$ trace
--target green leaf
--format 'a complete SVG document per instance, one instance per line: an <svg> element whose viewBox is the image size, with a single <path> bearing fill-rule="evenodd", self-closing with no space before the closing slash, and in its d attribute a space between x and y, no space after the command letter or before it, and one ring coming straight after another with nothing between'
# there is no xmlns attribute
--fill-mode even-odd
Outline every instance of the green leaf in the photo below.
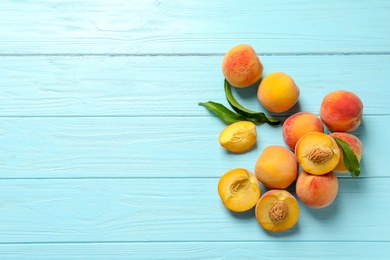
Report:
<svg viewBox="0 0 390 260"><path fill-rule="evenodd" d="M268 123L268 124L272 125L276 125L280 124L280 121L271 117L267 117L264 113L260 112L256 112L248 109L244 107L240 104L238 102L234 97L231 91L230 85L226 79L225 79L224 83L224 87L227 100L233 109L238 113L245 116L245 117L258 124Z"/></svg>
<svg viewBox="0 0 390 260"><path fill-rule="evenodd" d="M230 110L222 104L210 101L206 102L199 102L198 104L205 107L209 110L215 113L221 120L227 124L229 124L240 121L244 121L247 119L242 115L238 114Z"/></svg>
<svg viewBox="0 0 390 260"><path fill-rule="evenodd" d="M358 177L360 174L360 165L357 157L348 143L341 139L333 136L334 140L337 142L341 149L344 157L344 162L346 167L351 174L352 177Z"/></svg>

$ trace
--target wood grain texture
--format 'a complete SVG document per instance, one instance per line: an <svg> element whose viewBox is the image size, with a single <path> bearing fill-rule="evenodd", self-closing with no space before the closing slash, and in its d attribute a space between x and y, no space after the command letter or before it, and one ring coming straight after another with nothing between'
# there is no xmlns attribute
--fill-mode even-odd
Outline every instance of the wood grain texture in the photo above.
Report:
<svg viewBox="0 0 390 260"><path fill-rule="evenodd" d="M223 75L221 69L222 56L158 57L90 57L41 56L37 57L1 57L0 62L0 70L3 74L0 92L0 116L166 116L205 115L204 109L197 106L197 102L211 100L227 104L223 90ZM265 56L261 58L265 68L264 75L277 71L283 71L292 76L301 90L299 102L288 114L298 110L318 113L323 96L332 90L341 89L351 90L361 97L364 103L364 113L368 115L389 114L390 108L390 96L388 89L390 62L390 55L357 55L335 56ZM237 99L249 108L258 111L265 111L258 101L256 93L257 86L233 92Z"/></svg>
<svg viewBox="0 0 390 260"><path fill-rule="evenodd" d="M0 231L0 259L290 259L390 259L388 209L390 179L388 172L390 163L387 157L390 140L386 130L390 127L389 83L390 57L390 4L386 0L366 1L265 1L247 0L239 1L133 0L97 1L55 0L19 1L5 0L0 2ZM323 210L311 209L300 203L301 213L298 224L287 232L272 234L263 230L256 221L253 210L240 214L230 212L223 206L217 193L217 185L220 175L233 168L242 167L252 170L261 151L270 144L284 145L280 127L258 126L258 144L252 151L240 155L227 153L216 140L225 125L197 102L212 100L227 105L222 84L221 61L225 52L238 43L249 43L255 47L265 67L264 75L277 71L284 71L292 76L301 90L299 102L293 109L279 116L283 119L296 111L309 111L318 114L320 103L325 94L335 89L348 89L359 95L364 102L364 119L356 134L365 144L359 179L339 174L340 190L334 203ZM265 111L256 98L256 86L243 90L233 89L233 93L240 102L252 110ZM287 189L295 195L293 185Z"/></svg>
<svg viewBox="0 0 390 260"><path fill-rule="evenodd" d="M162 259L182 260L191 259L260 259L268 260L283 259L293 259L297 260L306 259L320 259L324 260L335 259L359 259L364 260L368 259L387 260L389 253L389 248L390 242L327 242L290 242L286 243L275 241L264 242L250 241L243 242L170 242L158 243L154 242L142 243L87 243L79 244L75 243L43 244L17 244L8 245L0 244L0 254L3 260L14 259L25 260L23 259L33 260L52 259L49 257L55 255L55 259L100 259L104 260L109 259L153 259L151 260Z"/></svg>
<svg viewBox="0 0 390 260"><path fill-rule="evenodd" d="M257 126L258 137L256 147L244 154L230 154L218 143L218 136L225 126L217 117L204 110L205 116L195 117L64 117L0 118L0 178L42 178L125 177L129 178L160 177L218 177L231 168L242 167L253 170L257 159L264 148L273 144L286 146L282 138L281 127L274 127L267 125ZM383 129L389 128L389 116L366 116L360 128L353 133L360 138L365 147L361 164L363 177L385 177L389 174L382 169L390 168L390 163L385 152L371 152L390 143L390 138L386 135L382 135Z"/></svg>
<svg viewBox="0 0 390 260"><path fill-rule="evenodd" d="M36 243L81 242L85 243L104 242L184 242L207 241L224 242L228 241L285 242L329 241L360 242L368 241L375 242L382 241L389 242L390 225L387 214L380 214L390 198L388 191L390 178L375 178L339 179L340 190L337 199L325 209L311 209L300 204L300 218L296 226L285 232L273 234L263 230L255 219L253 210L240 214L232 213L223 206L217 192L218 178L171 178L167 179L155 178L146 179L82 179L56 180L2 180L0 184L0 243Z"/></svg>
<svg viewBox="0 0 390 260"><path fill-rule="evenodd" d="M221 0L213 1L159 0L127 1L123 0L113 1L66 1L60 0L18 1L6 0L0 2L0 26L2 47L0 53L7 54L29 54L44 53L48 54L107 53L156 54L191 53L224 53L233 45L243 42L253 44L262 53L307 53L390 52L390 39L389 34L390 22L388 18L390 7L387 0L367 1L304 1L298 3L284 0L276 2L251 0L226 2Z"/></svg>

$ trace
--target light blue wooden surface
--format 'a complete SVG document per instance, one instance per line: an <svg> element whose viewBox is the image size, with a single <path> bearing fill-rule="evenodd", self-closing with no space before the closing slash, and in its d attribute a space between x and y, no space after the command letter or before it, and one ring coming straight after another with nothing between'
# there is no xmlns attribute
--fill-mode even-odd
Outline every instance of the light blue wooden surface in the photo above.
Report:
<svg viewBox="0 0 390 260"><path fill-rule="evenodd" d="M0 4L0 259L390 259L389 189L390 185L388 151L390 139L387 133L390 126L390 3L386 1L234 1L124 1L48 1L19 1L3 0ZM320 103L325 94L335 89L348 89L359 95L364 103L364 122L355 133L364 143L361 177L353 179L345 175L339 175L340 191L334 203L323 210L310 209L301 204L301 214L298 224L287 232L276 234L267 233L258 225L252 211L241 214L231 213L223 207L217 193L217 185L220 175L233 168L242 167L253 170L256 159L265 147L272 144L284 145L281 135L281 127L258 126L258 143L255 149L240 155L227 154L218 144L218 136L224 125L197 102L210 100L225 103L221 65L223 54L237 43L251 43L259 53L267 74L274 71L283 71L291 75L301 89L299 105L281 117L297 111L310 111L318 114ZM256 88L233 91L238 100L253 110L263 110L256 97Z"/></svg>

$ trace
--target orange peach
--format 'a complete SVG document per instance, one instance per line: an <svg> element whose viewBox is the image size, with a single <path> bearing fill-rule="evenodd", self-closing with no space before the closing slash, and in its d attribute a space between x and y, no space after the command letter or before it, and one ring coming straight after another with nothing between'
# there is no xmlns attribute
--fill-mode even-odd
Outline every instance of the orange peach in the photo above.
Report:
<svg viewBox="0 0 390 260"><path fill-rule="evenodd" d="M298 161L303 169L304 170L309 173L318 175L325 174L331 171L336 167L339 162L340 158L340 150L336 142L333 138L326 134L319 132L311 132L301 137L298 141L295 148L295 153L297 157Z"/></svg>
<svg viewBox="0 0 390 260"><path fill-rule="evenodd" d="M330 93L325 96L322 102L320 109L320 117L324 124L330 129L334 131L345 132L350 132L358 128L361 123L362 119L363 108L363 104L360 98L355 94L349 91L343 90L338 90Z"/></svg>
<svg viewBox="0 0 390 260"><path fill-rule="evenodd" d="M330 136L338 138L348 143L352 149L358 160L360 162L362 156L363 150L363 143L355 136L349 133L339 132L335 132L331 134L330 135ZM345 165L343 153L340 153L341 157L339 162L334 171L340 173L345 173L349 172Z"/></svg>
<svg viewBox="0 0 390 260"><path fill-rule="evenodd" d="M299 89L291 77L285 73L281 72L276 72L269 74L263 78L259 85L258 91L257 95L260 102L268 111L278 113L283 112L291 108L298 100L300 93Z"/></svg>
<svg viewBox="0 0 390 260"><path fill-rule="evenodd" d="M255 175L249 171L245 169L241 168L236 168L225 173L220 179L218 185L218 193L221 199L223 204L230 210L236 212L241 212L246 211L254 207L259 199L261 194L261 191L259 183Z"/></svg>
<svg viewBox="0 0 390 260"><path fill-rule="evenodd" d="M298 202L292 194L285 190L270 190L263 194L263 195L258 202L255 209L255 214L256 218L261 226L266 230L273 232L277 232L284 231L290 229L297 223L299 216L299 211L300 213Z"/></svg>
<svg viewBox="0 0 390 260"><path fill-rule="evenodd" d="M284 189L293 183L292 182L296 180L298 172L298 163L296 157L293 152L286 148L282 146L276 145L272 145L265 148L259 157L256 163L255 168L255 174L259 181L264 184L267 188L274 189Z"/></svg>
<svg viewBox="0 0 390 260"><path fill-rule="evenodd" d="M329 206L335 199L337 195L338 191L338 180L335 174L331 172L321 175L314 175L310 174L303 170L298 176L296 184L296 193L299 199L306 205L312 208L323 208Z"/></svg>
<svg viewBox="0 0 390 260"><path fill-rule="evenodd" d="M306 112L299 112L294 114L287 118L283 124L282 131L283 138L286 144L294 151L296 144L301 137L306 134L312 132L324 132L324 126L321 120L314 113Z"/></svg>
<svg viewBox="0 0 390 260"><path fill-rule="evenodd" d="M258 56L252 46L245 44L241 44L234 47L227 52L224 57L222 63L222 71L227 81L233 86L239 88L244 88L254 84L259 80L263 72L263 66Z"/></svg>

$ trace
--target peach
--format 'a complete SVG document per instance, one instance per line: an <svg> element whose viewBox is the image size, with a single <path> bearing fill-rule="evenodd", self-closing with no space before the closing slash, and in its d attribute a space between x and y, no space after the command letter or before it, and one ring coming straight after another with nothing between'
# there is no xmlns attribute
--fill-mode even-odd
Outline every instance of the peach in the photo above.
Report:
<svg viewBox="0 0 390 260"><path fill-rule="evenodd" d="M224 57L222 63L222 70L223 74L228 82L233 86L239 88L244 88L254 84L261 78L263 71L263 66L258 56L252 46L245 44L241 44L234 47L227 52Z"/></svg>
<svg viewBox="0 0 390 260"><path fill-rule="evenodd" d="M256 218L261 226L266 230L273 232L277 232L284 231L290 229L297 223L299 216L299 211L300 213L298 202L292 194L285 190L269 190L262 196L256 205L255 212Z"/></svg>
<svg viewBox="0 0 390 260"><path fill-rule="evenodd" d="M360 98L355 94L349 91L343 90L338 90L330 93L325 96L322 102L320 109L320 117L324 124L330 129L334 131L345 132L350 132L358 128L361 123L363 110L363 104Z"/></svg>
<svg viewBox="0 0 390 260"><path fill-rule="evenodd" d="M339 162L340 158L340 150L337 144L334 139L330 136L326 134L319 132L311 132L301 137L298 141L295 148L295 153L300 164L303 170L309 173L318 175L325 174L331 171L336 167Z"/></svg>
<svg viewBox="0 0 390 260"><path fill-rule="evenodd" d="M282 133L284 141L290 149L294 150L297 142L304 135L311 132L324 132L324 126L321 120L314 113L306 112L298 112L288 117L283 124Z"/></svg>
<svg viewBox="0 0 390 260"><path fill-rule="evenodd" d="M300 94L300 90L297 86L294 81L290 76L285 73L281 72L275 72L270 74L263 78L259 85L258 91L257 95L260 102L268 111L278 113L283 112L291 108L298 100Z"/></svg>
<svg viewBox="0 0 390 260"><path fill-rule="evenodd" d="M259 199L261 194L260 186L258 181L254 174L247 170L243 168L237 168L229 171L224 174L220 179L218 185L218 193L221 199L223 204L230 210L236 212L241 212L246 211L254 207Z"/></svg>
<svg viewBox="0 0 390 260"><path fill-rule="evenodd" d="M338 180L335 174L331 172L321 175L316 175L310 174L303 170L298 176L296 184L296 193L299 199L306 205L312 208L323 208L329 206L335 199L337 195L338 191Z"/></svg>
<svg viewBox="0 0 390 260"><path fill-rule="evenodd" d="M292 182L296 180L298 173L298 163L296 157L293 152L286 148L282 146L276 145L272 145L265 148L259 157L256 163L255 168L255 174L258 180L262 183L268 188L273 189L284 189L291 185Z"/></svg>
<svg viewBox="0 0 390 260"><path fill-rule="evenodd" d="M335 132L331 134L330 135L330 136L339 138L340 139L348 143L352 149L358 160L360 162L362 156L363 150L363 145L361 141L355 136L349 133L339 132ZM336 172L341 173L345 173L349 172L345 165L343 153L341 153L340 161L334 170Z"/></svg>
<svg viewBox="0 0 390 260"><path fill-rule="evenodd" d="M222 147L231 152L236 153L241 153L247 151L251 148L256 144L257 137L256 126L255 124L249 121L241 121L230 124L226 127L221 133L219 137L219 141Z"/></svg>

